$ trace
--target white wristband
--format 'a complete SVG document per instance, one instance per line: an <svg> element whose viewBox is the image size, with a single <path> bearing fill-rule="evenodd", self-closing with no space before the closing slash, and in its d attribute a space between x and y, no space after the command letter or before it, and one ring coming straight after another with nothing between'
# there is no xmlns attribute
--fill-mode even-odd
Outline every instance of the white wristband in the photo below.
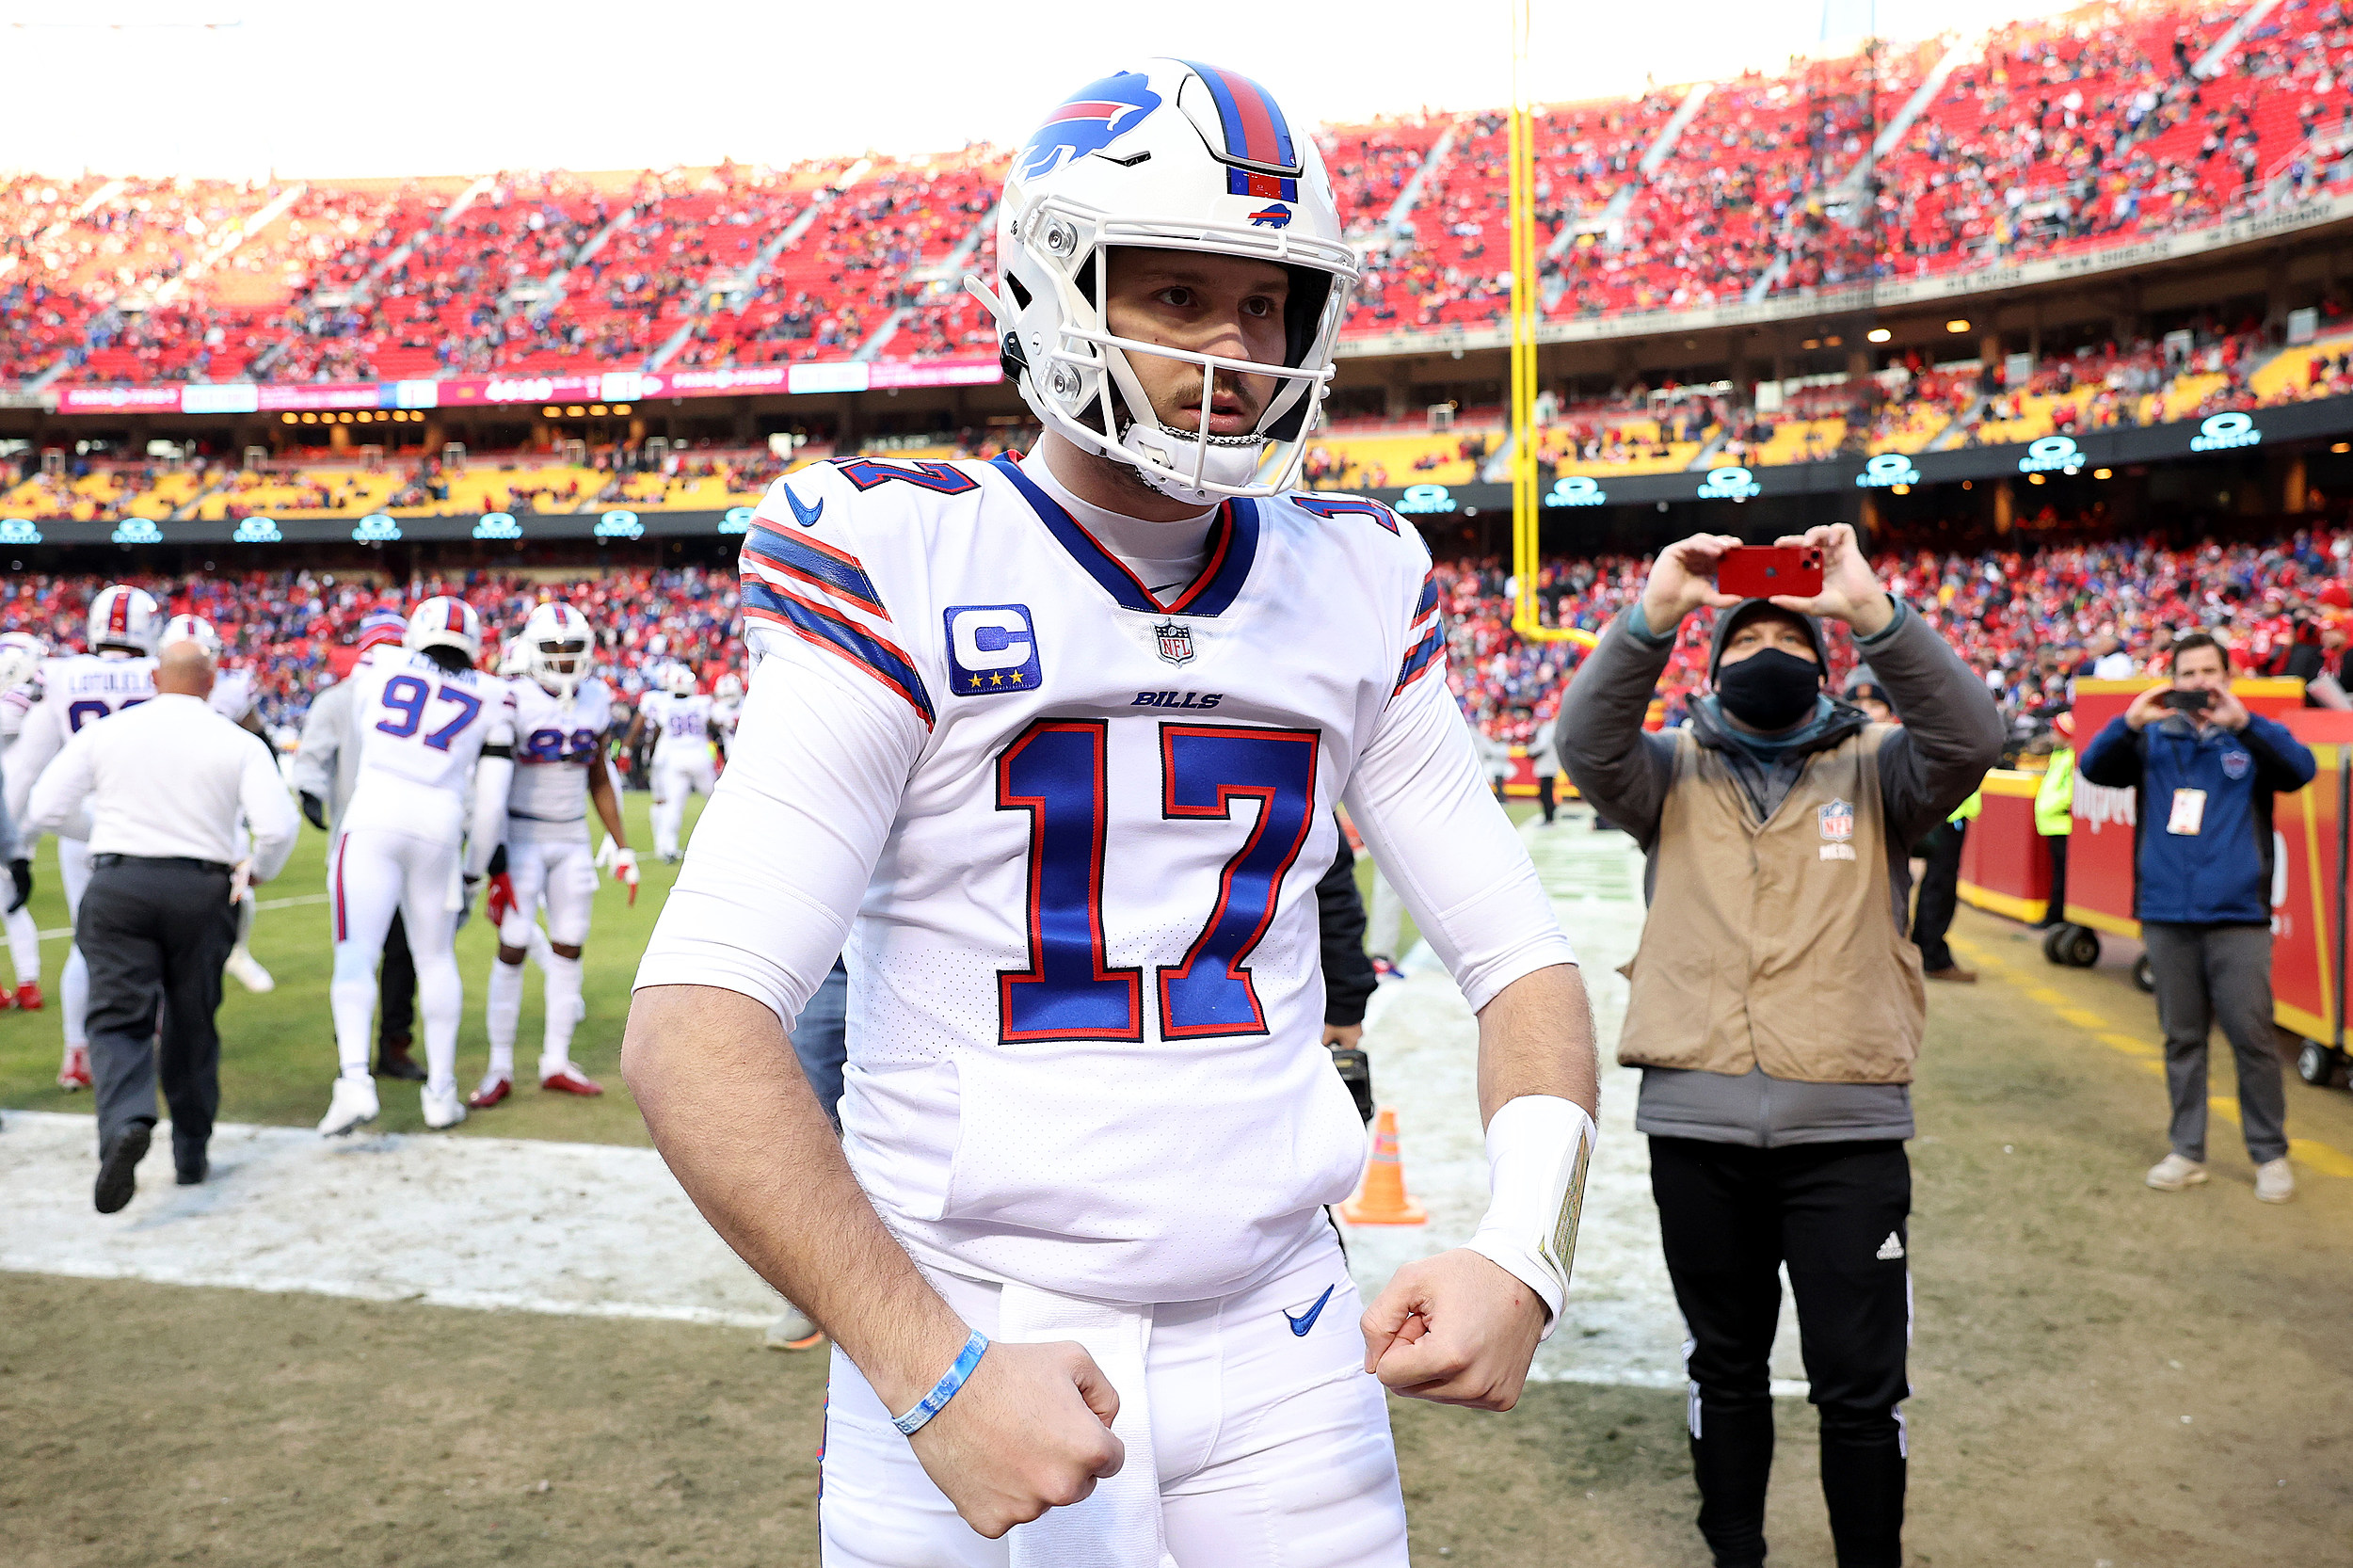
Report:
<svg viewBox="0 0 2353 1568"><path fill-rule="evenodd" d="M1545 1338L1557 1327L1567 1292L1589 1157L1598 1131L1592 1117L1572 1100L1553 1096L1523 1096L1505 1103L1490 1121L1485 1136L1490 1166L1491 1205L1468 1246L1524 1282L1544 1301L1547 1313Z"/></svg>

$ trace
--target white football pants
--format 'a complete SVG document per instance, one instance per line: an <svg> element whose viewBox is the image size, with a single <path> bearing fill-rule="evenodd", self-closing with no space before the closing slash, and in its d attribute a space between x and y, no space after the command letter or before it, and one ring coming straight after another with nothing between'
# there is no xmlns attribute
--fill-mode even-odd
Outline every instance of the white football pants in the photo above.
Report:
<svg viewBox="0 0 2353 1568"><path fill-rule="evenodd" d="M680 852L680 833L689 792L711 795L715 782L715 766L707 749L658 756L651 768L652 797L651 821L656 856L665 858L675 856Z"/></svg>
<svg viewBox="0 0 2353 1568"><path fill-rule="evenodd" d="M507 865L516 905L499 930L500 942L509 949L527 950L541 900L545 899L549 940L567 946L581 947L588 936L598 874L585 835L575 840L543 841L508 840ZM545 1010L540 1074L543 1080L569 1064L568 1048L582 1012L582 960L551 953L545 959ZM490 1048L489 1071L511 1076L523 992L524 965L493 964L486 1020Z"/></svg>
<svg viewBox="0 0 2353 1568"><path fill-rule="evenodd" d="M38 984L40 977L40 943L38 926L28 904L8 914L5 919L6 934L16 984Z"/></svg>
<svg viewBox="0 0 2353 1568"><path fill-rule="evenodd" d="M88 968L77 945L71 945L61 971L60 1006L65 1048L69 1051L88 1047ZM56 840L60 877L70 928L78 921L78 904L91 877L90 852L86 840L58 837Z"/></svg>
<svg viewBox="0 0 2353 1568"><path fill-rule="evenodd" d="M1298 1264L1269 1283L1227 1298L1150 1307L1144 1378L1165 1550L1181 1568L1405 1568L1406 1522L1382 1384L1363 1371L1362 1305L1329 1230ZM1030 1556L1019 1545L1027 1525L992 1543L963 1523L856 1368L837 1347L832 1352L819 1506L823 1568L1007 1568ZM968 1324L994 1336L1002 1287L936 1273L929 1276ZM1123 1541L1080 1559L1104 1568L1158 1568ZM1136 1391L1120 1387L1124 1408Z"/></svg>
<svg viewBox="0 0 2353 1568"><path fill-rule="evenodd" d="M331 913L335 941L330 998L342 1073L348 1077L368 1075L371 1026L378 997L376 968L395 909L402 918L415 970L430 1086L440 1092L454 1092L456 1036L462 1006L462 981L454 952L455 918L462 867L458 846L382 829L348 828L338 838L330 858Z"/></svg>

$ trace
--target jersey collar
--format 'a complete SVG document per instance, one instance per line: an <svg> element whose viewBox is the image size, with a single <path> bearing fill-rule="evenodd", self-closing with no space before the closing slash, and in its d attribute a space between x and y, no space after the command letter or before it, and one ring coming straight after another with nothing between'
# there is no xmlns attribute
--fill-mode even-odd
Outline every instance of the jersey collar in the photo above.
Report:
<svg viewBox="0 0 2353 1568"><path fill-rule="evenodd" d="M1229 500L1220 507L1206 542L1205 560L1198 576L1169 602L1161 603L1137 577L1060 505L1025 476L1010 455L1000 455L991 462L1006 476L1064 551L1121 606L1144 613L1215 616L1229 608L1250 574L1258 544L1259 527L1255 503L1245 499Z"/></svg>

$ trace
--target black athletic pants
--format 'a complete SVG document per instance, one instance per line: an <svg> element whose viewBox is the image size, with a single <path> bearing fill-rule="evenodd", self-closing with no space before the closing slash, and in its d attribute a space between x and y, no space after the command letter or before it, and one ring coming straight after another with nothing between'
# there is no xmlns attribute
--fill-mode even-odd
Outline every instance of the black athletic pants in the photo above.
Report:
<svg viewBox="0 0 2353 1568"><path fill-rule="evenodd" d="M221 969L234 939L230 869L193 860L98 856L77 911L75 940L89 971L88 1034L101 1149L109 1148L133 1121L155 1125L158 1082L172 1117L175 1161L184 1170L200 1164L217 1111L219 1042L214 1018L221 998Z"/></svg>
<svg viewBox="0 0 2353 1568"><path fill-rule="evenodd" d="M1924 969L1932 971L1954 967L1954 961L1945 938L1957 910L1959 875L1967 823L1942 823L1929 840L1924 871L1919 885L1913 936L1920 951Z"/></svg>
<svg viewBox="0 0 2353 1568"><path fill-rule="evenodd" d="M387 1045L407 1048L411 1043L415 1014L417 978L400 914L396 908L385 940L379 980L380 1009L378 1060Z"/></svg>
<svg viewBox="0 0 2353 1568"><path fill-rule="evenodd" d="M1702 1503L1697 1521L1720 1568L1750 1568L1765 1560L1764 1518L1774 1438L1768 1367L1780 1306L1779 1269L1785 1263L1795 1293L1811 1401L1819 1409L1820 1472L1839 1568L1899 1568L1906 1451L1899 1405L1906 1397L1911 1290L1906 1258L1911 1172L1898 1141L1847 1142L1763 1148L1655 1136L1650 1140L1654 1193L1659 1209L1665 1257L1691 1343L1689 1354L1690 1447Z"/></svg>

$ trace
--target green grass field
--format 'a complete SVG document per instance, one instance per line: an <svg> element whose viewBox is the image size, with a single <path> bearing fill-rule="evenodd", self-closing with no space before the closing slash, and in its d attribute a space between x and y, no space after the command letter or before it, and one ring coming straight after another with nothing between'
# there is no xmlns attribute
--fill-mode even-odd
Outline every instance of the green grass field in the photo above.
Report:
<svg viewBox="0 0 2353 1568"><path fill-rule="evenodd" d="M251 948L278 982L272 993L255 996L229 981L220 1015L222 1120L291 1125L313 1124L324 1112L337 1063L328 999L331 960L328 907L325 896L326 834L306 825L295 856L280 877L262 888ZM522 1086L504 1107L468 1119L459 1133L644 1144L644 1126L618 1075L618 1051L635 968L677 869L651 858L648 794L632 792L622 797L632 843L640 851L643 884L633 907L620 886L601 877L583 979L587 1016L574 1038L573 1059L608 1091L597 1100L541 1094L531 1080L542 1025L542 984L537 968L530 966L517 1054ZM42 983L50 1003L41 1013L0 1012L0 1105L29 1110L88 1111L89 1096L63 1092L55 1083L61 1045L59 980L69 943L61 935L41 944ZM470 1092L488 1064L483 1009L495 944L493 932L476 911L456 944L467 989L458 1048L458 1082ZM53 839L40 848L31 907L42 931L62 931L67 922ZM423 1131L417 1085L380 1080L384 1130ZM704 804L697 796L689 802L688 832Z"/></svg>

